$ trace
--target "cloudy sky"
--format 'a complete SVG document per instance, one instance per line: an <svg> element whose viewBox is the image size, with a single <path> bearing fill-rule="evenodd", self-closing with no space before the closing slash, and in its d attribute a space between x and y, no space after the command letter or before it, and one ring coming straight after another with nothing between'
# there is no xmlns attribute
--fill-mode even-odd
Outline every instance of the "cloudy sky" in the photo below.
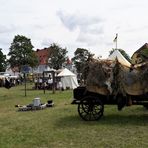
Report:
<svg viewBox="0 0 148 148"><path fill-rule="evenodd" d="M112 41L115 37L116 33L118 33L118 48L124 49L130 56L139 48L145 43L148 42L148 23L147 12L148 0L0 0L0 47L6 55L9 51L10 44L11 44L15 35L23 35L30 38L35 50L38 48L41 49L45 47L49 47L53 43L58 43L61 47L65 48L66 47L68 51L68 54L71 58L76 48L86 48L91 52L96 54L96 56L101 56L105 59L108 55L110 50L115 47L115 43Z"/></svg>

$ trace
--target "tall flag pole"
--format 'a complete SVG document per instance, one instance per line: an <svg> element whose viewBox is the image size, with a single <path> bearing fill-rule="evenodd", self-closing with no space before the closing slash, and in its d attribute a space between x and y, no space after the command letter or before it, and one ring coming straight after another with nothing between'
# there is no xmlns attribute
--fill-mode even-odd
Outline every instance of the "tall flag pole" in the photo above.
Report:
<svg viewBox="0 0 148 148"><path fill-rule="evenodd" d="M116 37L114 38L113 42L115 42L115 48L117 51L117 45L118 33L116 33Z"/></svg>

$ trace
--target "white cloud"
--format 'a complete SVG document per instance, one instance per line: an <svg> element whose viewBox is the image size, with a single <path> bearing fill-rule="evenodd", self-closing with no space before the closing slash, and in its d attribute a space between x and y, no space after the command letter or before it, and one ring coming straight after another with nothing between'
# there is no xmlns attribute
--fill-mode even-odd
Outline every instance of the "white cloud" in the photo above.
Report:
<svg viewBox="0 0 148 148"><path fill-rule="evenodd" d="M82 31L87 31L87 28L88 30L90 26L100 24L103 20L98 17L93 17L93 16L91 17L86 15L86 16L80 14L74 13L76 14L68 14L62 11L58 11L57 14L57 15L60 19L61 21L64 25L66 27L70 30L72 31L73 30L77 28L78 26L81 30Z"/></svg>
<svg viewBox="0 0 148 148"><path fill-rule="evenodd" d="M35 49L50 45L52 41L58 43L62 46L67 48L71 56L75 49L79 47L89 49L97 55L102 55L103 57L107 57L108 51L115 47L114 43L112 42L117 32L119 34L118 43L118 47L124 49L128 54L132 55L132 53L140 47L146 42L148 42L147 33L148 35L148 21L146 17L147 13L147 9L148 1L146 0L106 0L94 0L90 1L82 0L53 0L55 1L49 0L0 0L1 5L0 6L1 13L0 14L0 45L4 52L8 53L10 45L15 35L19 34L24 35L31 39L32 43L35 47Z"/></svg>

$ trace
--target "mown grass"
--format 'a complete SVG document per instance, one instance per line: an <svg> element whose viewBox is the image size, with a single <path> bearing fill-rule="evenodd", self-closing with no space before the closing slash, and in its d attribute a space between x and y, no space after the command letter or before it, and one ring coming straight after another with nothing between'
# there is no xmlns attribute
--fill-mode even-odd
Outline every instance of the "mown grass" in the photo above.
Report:
<svg viewBox="0 0 148 148"><path fill-rule="evenodd" d="M8 90L4 88L0 88L0 148L75 148L73 147L82 148L144 148L148 148L148 141L147 143L148 135L148 111L141 106L133 106L124 108L121 112L117 111L117 107L110 105L111 106L106 105L104 115L99 121L88 122L84 121L78 116L77 109L77 105L71 105L72 91L55 92L57 93L52 95L52 91L48 91L44 94L42 90L31 90L32 85L27 84L27 95L25 98L24 86L20 86L14 87ZM47 108L43 110L36 111L18 112L14 105L17 104L31 104L34 97L40 97L43 103L51 99L54 101L55 107Z"/></svg>

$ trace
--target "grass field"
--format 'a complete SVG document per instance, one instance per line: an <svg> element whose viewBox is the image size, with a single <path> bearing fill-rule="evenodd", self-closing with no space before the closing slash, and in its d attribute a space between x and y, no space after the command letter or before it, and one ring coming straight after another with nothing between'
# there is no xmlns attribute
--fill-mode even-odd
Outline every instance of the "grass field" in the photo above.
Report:
<svg viewBox="0 0 148 148"><path fill-rule="evenodd" d="M52 95L52 91L48 91L44 94L42 90L32 90L30 84L27 84L27 95L25 98L24 86L20 86L14 87L10 89L0 88L0 148L147 148L148 146L148 111L141 106L137 106L125 107L121 112L117 111L117 106L105 106L105 110L104 115L99 121L94 121L88 122L84 121L80 118L78 114L76 105L71 105L72 91L55 92L57 93ZM54 101L55 107L47 108L43 110L35 111L18 112L14 106L17 104L23 105L32 103L33 98L40 97L43 103L51 99Z"/></svg>

